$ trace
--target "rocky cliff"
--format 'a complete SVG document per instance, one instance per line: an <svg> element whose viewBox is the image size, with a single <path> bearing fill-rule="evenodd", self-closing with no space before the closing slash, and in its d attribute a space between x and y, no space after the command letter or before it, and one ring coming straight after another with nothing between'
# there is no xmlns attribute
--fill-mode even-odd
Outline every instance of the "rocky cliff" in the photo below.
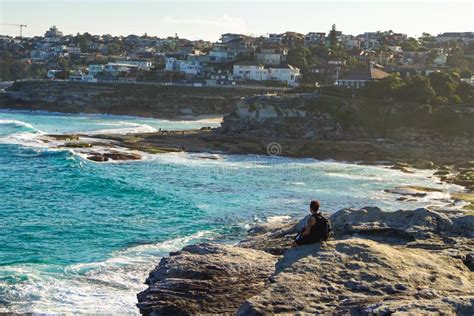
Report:
<svg viewBox="0 0 474 316"><path fill-rule="evenodd" d="M255 96L243 98L237 102L233 110L229 115L225 116L222 125L222 132L225 134L239 134L243 133L256 136L273 137L295 137L309 139L336 138L342 134L342 128L339 122L334 119L332 115L326 112L314 112L306 110L306 104L308 100L313 101L320 97L316 94L300 94L296 96L292 95L269 95Z"/></svg>
<svg viewBox="0 0 474 316"><path fill-rule="evenodd" d="M112 84L78 83L41 81L17 82L7 90L0 100L0 108L54 111L72 113L96 113L143 116L163 118L173 118L186 115L221 115L229 113L238 99L243 96L252 95L253 91L233 89L219 89L163 86L152 86L133 84Z"/></svg>
<svg viewBox="0 0 474 316"><path fill-rule="evenodd" d="M314 93L249 96L241 99L236 103L235 107L224 119L222 126L222 132L227 135L244 134L253 136L276 137L286 137L304 139L335 139L388 138L413 142L422 142L457 137L465 140L471 138L474 133L474 106L466 106L429 108L428 112L420 110L418 105L409 102L403 103L392 102L361 98L323 95Z"/></svg>
<svg viewBox="0 0 474 316"><path fill-rule="evenodd" d="M413 314L432 313L470 315L474 314L474 215L465 214L449 215L424 209L386 213L377 208L369 207L360 210L345 209L335 213L331 217L336 235L332 241L288 249L297 228L305 221L283 224L269 224L251 229L247 239L235 246L211 244L199 244L187 247L163 259L147 279L148 289L138 295L138 307L143 315L162 315L172 313L178 315L220 313L243 315L256 315L289 313L373 315L388 315L396 312Z"/></svg>

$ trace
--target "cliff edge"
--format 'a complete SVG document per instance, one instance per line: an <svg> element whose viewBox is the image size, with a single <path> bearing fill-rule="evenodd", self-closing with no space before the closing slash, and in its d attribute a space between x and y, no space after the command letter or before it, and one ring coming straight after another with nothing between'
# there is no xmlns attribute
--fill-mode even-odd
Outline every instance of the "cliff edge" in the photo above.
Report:
<svg viewBox="0 0 474 316"><path fill-rule="evenodd" d="M147 279L148 289L138 294L138 307L143 315L214 313L229 313L241 315L256 315L286 313L333 313L360 315L402 313L436 313L473 315L474 308L474 215L467 213L455 216L425 209L410 210L386 213L375 207L368 207L361 209L343 209L333 214L331 218L336 235L334 239L325 243L289 248L293 236L304 221L281 224L268 224L250 229L248 238L236 246L213 244L199 244L186 247L162 260Z"/></svg>

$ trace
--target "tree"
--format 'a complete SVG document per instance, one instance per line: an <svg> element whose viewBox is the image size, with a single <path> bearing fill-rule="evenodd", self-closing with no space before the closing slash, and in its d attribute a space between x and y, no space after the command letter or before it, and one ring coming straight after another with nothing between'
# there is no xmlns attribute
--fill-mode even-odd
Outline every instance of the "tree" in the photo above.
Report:
<svg viewBox="0 0 474 316"><path fill-rule="evenodd" d="M85 33L82 35L78 33L75 38L76 45L80 48L81 52L85 53L86 52L88 51L90 43L90 38L91 38L90 34L86 33Z"/></svg>
<svg viewBox="0 0 474 316"><path fill-rule="evenodd" d="M294 48L293 48L288 51L287 60L288 64L295 66L303 70L307 67L308 63L307 58L310 54L309 50L301 47L296 47Z"/></svg>
<svg viewBox="0 0 474 316"><path fill-rule="evenodd" d="M107 48L107 52L108 54L113 55L118 54L120 51L120 45L116 43L110 43L112 44L108 44Z"/></svg>
<svg viewBox="0 0 474 316"><path fill-rule="evenodd" d="M332 26L331 32L330 30L328 37L329 41L329 46L331 49L335 49L338 45L338 41L337 34L336 26L334 23Z"/></svg>
<svg viewBox="0 0 474 316"><path fill-rule="evenodd" d="M438 96L447 97L453 94L457 88L457 84L449 74L440 72L432 72L434 73L430 73L428 77L429 77L430 83L434 90Z"/></svg>
<svg viewBox="0 0 474 316"><path fill-rule="evenodd" d="M418 42L415 38L409 37L401 44L401 47L403 51L417 51L419 47L419 43Z"/></svg>
<svg viewBox="0 0 474 316"><path fill-rule="evenodd" d="M57 62L58 68L64 70L68 70L69 68L69 62L66 58L62 57L60 57Z"/></svg>
<svg viewBox="0 0 474 316"><path fill-rule="evenodd" d="M435 37L428 33L425 33L425 31L419 39L418 39L420 44L423 46L428 47L433 47L436 41Z"/></svg>
<svg viewBox="0 0 474 316"><path fill-rule="evenodd" d="M473 74L472 75L472 71L468 68L464 68L459 71L459 74L462 79L463 78L471 78Z"/></svg>
<svg viewBox="0 0 474 316"><path fill-rule="evenodd" d="M464 102L467 102L471 100L474 96L474 87L465 82L461 82L458 86L456 90L456 95L460 96Z"/></svg>
<svg viewBox="0 0 474 316"><path fill-rule="evenodd" d="M366 96L378 99L393 98L397 97L399 90L403 84L403 80L397 75L392 75L389 76L380 80L370 81L365 87L363 92Z"/></svg>
<svg viewBox="0 0 474 316"><path fill-rule="evenodd" d="M458 50L454 51L448 55L446 64L451 67L464 68L468 67L469 63L469 61L468 60L464 58L464 53L462 49L456 49Z"/></svg>
<svg viewBox="0 0 474 316"><path fill-rule="evenodd" d="M429 79L427 77L419 76L415 76L405 79L405 85L402 86L399 92L400 98L406 100L410 101L414 101L421 104L425 104L431 99L435 96L435 92L431 86Z"/></svg>
<svg viewBox="0 0 474 316"><path fill-rule="evenodd" d="M431 101L431 103L433 106L440 107L448 104L448 99L446 97L440 96L435 96Z"/></svg>
<svg viewBox="0 0 474 316"><path fill-rule="evenodd" d="M439 49L433 49L429 50L426 56L425 65L427 68L431 68L432 64L433 66L434 61L438 55L439 53Z"/></svg>

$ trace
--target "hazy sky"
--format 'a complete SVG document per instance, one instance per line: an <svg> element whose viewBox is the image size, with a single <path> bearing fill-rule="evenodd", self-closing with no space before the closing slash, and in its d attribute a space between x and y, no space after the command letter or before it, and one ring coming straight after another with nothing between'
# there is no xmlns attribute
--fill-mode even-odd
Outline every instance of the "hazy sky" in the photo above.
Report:
<svg viewBox="0 0 474 316"><path fill-rule="evenodd" d="M437 33L451 31L473 31L474 9L473 0L443 1L408 0L390 1L385 0L367 1L344 0L320 1L219 0L173 0L156 1L150 0L0 0L1 23L28 24L23 36L42 35L51 25L55 25L66 34L84 33L121 35L134 34L141 35L145 33L162 37L176 34L180 37L194 39L218 40L220 34L228 32L237 32L252 35L264 35L268 33L280 33L288 30L304 33L311 31L328 31L333 23L346 34L358 34L365 31L392 30L414 36L419 36L422 32ZM18 27L0 25L0 34L19 35Z"/></svg>

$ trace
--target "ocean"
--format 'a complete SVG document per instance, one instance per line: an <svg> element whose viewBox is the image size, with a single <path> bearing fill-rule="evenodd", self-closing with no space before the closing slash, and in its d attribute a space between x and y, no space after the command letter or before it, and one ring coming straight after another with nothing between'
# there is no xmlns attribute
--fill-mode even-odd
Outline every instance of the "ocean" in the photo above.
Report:
<svg viewBox="0 0 474 316"><path fill-rule="evenodd" d="M52 133L120 133L151 132L159 129L178 130L219 125L213 122L199 121L172 121L124 116L48 113L40 112L1 111L0 119L0 312L138 314L135 294L146 288L143 283L148 274L163 256L188 244L205 241L236 243L252 225L268 221L281 221L306 216L310 199L321 200L322 210L331 213L345 207L378 206L387 211L428 206L445 197L436 193L411 201L396 201L396 196L383 190L405 185L416 185L451 190L453 186L437 183L429 170L408 174L380 166L367 166L311 159L296 159L273 156L177 153L154 155L146 154L142 161L99 163L86 160L72 150L60 150L37 140L41 135Z"/></svg>

